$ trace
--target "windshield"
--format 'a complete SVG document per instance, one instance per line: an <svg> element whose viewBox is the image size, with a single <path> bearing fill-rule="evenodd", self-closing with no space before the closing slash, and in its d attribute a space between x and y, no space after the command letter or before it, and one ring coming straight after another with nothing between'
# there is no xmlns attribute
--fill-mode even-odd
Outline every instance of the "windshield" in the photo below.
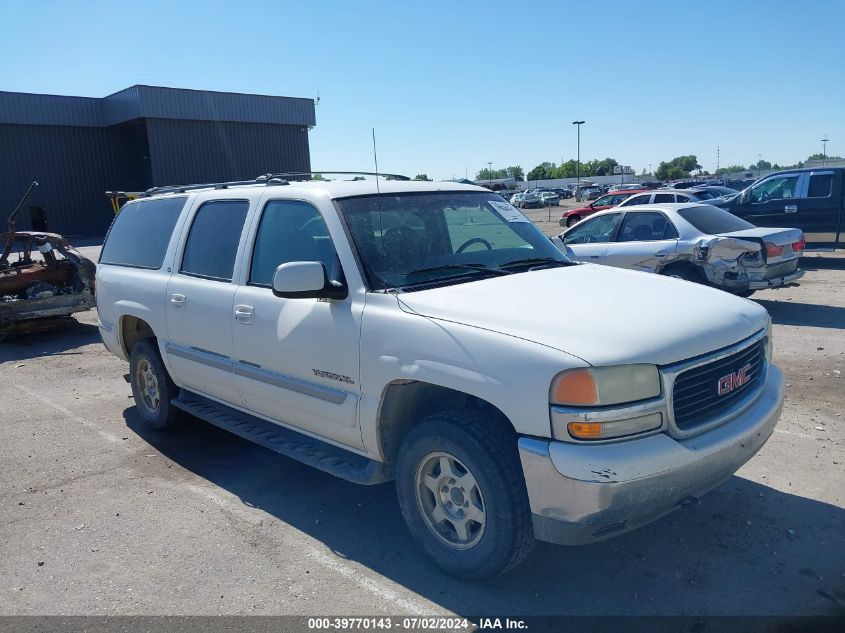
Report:
<svg viewBox="0 0 845 633"><path fill-rule="evenodd" d="M702 233L711 235L715 235L754 228L753 225L730 213L717 207L708 205L686 208L678 210L678 214L691 225Z"/></svg>
<svg viewBox="0 0 845 633"><path fill-rule="evenodd" d="M373 290L414 286L458 277L483 278L501 271L503 266L510 272L520 272L538 264L537 260L548 260L547 265L570 263L543 233L519 211L496 194L479 192L438 192L356 197L338 200L336 204L347 225L369 284ZM530 259L522 269L515 262Z"/></svg>

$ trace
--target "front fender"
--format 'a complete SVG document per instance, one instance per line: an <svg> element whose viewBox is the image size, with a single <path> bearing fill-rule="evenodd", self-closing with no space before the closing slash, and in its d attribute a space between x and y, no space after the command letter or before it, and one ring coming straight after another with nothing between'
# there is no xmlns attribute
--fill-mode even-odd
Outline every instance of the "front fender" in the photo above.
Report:
<svg viewBox="0 0 845 633"><path fill-rule="evenodd" d="M367 301L362 322L361 349L361 398L359 415L364 443L377 454L379 445L377 428L379 407L385 390L390 384L403 381L423 382L462 392L483 400L500 410L509 420L519 434L546 437L551 435L548 392L552 380L557 373L570 368L587 366L583 360L548 347L522 339L479 328L404 312L399 307L395 298L389 295L371 295Z"/></svg>

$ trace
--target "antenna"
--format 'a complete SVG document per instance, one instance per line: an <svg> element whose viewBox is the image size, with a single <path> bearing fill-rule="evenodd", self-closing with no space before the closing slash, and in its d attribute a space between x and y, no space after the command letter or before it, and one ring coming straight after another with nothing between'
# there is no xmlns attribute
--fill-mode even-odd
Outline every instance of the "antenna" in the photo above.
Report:
<svg viewBox="0 0 845 633"><path fill-rule="evenodd" d="M380 244L380 258L383 269L384 255L384 233L380 200L379 172L377 158L377 154L375 130L376 129L372 128L373 151L375 170L375 177L377 193L376 199L379 222Z"/></svg>

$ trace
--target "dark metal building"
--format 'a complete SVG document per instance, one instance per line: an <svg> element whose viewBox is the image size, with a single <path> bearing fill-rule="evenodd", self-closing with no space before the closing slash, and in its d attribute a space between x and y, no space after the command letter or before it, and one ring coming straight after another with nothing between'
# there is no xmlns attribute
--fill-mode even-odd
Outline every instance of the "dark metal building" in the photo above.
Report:
<svg viewBox="0 0 845 633"><path fill-rule="evenodd" d="M5 229L5 216L13 209L31 180L38 180L40 185L19 215L17 229L44 228L67 235L103 235L114 217L105 190L140 191L156 185L194 183L247 179L269 172L310 170L308 130L315 125L315 102L311 99L200 91L136 85L103 98L93 98L0 92L0 233Z"/></svg>

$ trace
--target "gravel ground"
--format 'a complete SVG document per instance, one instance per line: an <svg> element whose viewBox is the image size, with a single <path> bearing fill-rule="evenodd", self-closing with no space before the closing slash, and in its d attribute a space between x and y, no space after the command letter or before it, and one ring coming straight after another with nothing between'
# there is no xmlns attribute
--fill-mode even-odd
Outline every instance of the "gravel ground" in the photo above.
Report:
<svg viewBox="0 0 845 633"><path fill-rule="evenodd" d="M392 485L358 488L191 419L175 432L156 432L144 426L133 409L126 364L107 353L99 341L94 310L78 316L78 326L66 332L33 336L0 347L0 615L23 614L463 614L842 614L845 603L845 334L845 256L804 258L807 274L799 287L754 295L774 316L775 362L784 369L789 385L785 412L771 440L739 473L693 507L679 511L645 528L603 543L573 549L539 544L525 565L507 576L483 583L466 583L446 576L423 559L402 523ZM583 308L569 318L588 318ZM542 225L551 234L556 224Z"/></svg>

